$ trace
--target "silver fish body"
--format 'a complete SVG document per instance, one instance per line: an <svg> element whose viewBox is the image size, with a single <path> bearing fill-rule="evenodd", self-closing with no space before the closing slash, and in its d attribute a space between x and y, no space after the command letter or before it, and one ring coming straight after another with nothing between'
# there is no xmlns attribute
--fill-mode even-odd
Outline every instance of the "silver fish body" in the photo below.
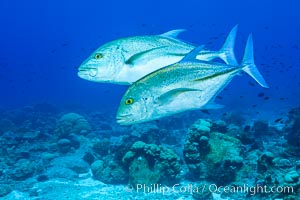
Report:
<svg viewBox="0 0 300 200"><path fill-rule="evenodd" d="M155 72L132 84L122 99L117 116L117 121L122 125L128 125L157 119L188 110L200 109L209 103L211 99L215 96L228 84L235 74L239 72L241 68L231 67L217 66L211 63L198 63L196 66L195 63L185 63L181 64L175 64L159 70L160 72ZM127 100L132 99L132 105L126 105ZM127 109L130 106L131 108Z"/></svg>
<svg viewBox="0 0 300 200"><path fill-rule="evenodd" d="M254 64L253 55L252 37L249 37L246 47L244 59L241 66L226 65L221 63L200 61L192 58L197 56L198 48L194 50L181 61L177 63L158 70L142 78L130 86L122 98L117 115L117 122L123 125L127 125L154 120L188 110L203 109L214 109L222 107L214 103L215 98L227 85L232 79L236 75L243 70L255 79L258 83L264 87L268 87L266 83Z"/></svg>
<svg viewBox="0 0 300 200"><path fill-rule="evenodd" d="M177 38L178 35L185 30L180 29L167 32L161 35L137 36L119 39L107 43L100 47L85 60L78 69L78 76L89 81L114 83L119 84L131 84L146 75L160 68L170 65L179 61L195 48L195 46L191 44L178 39ZM211 51L205 50L198 52L197 58L201 60L206 60L208 61L218 57L222 59L227 63L235 65L237 64L233 51L237 30L237 26L235 26L227 37L226 41L220 51Z"/></svg>

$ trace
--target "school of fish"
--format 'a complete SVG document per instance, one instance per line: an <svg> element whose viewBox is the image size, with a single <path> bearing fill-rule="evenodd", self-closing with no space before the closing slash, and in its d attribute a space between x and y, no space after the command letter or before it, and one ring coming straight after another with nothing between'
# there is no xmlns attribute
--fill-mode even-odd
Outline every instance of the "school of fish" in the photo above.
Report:
<svg viewBox="0 0 300 200"><path fill-rule="evenodd" d="M247 41L242 62L239 65L235 57L234 48L238 25L236 25L229 33L223 45L219 51L212 51L205 49L203 45L197 46L178 39L177 36L185 30L181 29L171 31L158 35L128 37L109 42L100 47L82 63L78 70L78 76L89 81L130 85L121 100L116 117L117 122L121 125L128 125L155 120L185 111L200 109L216 109L224 107L213 102L217 95L227 86L234 76L238 74L242 71L251 76L257 83L263 87L268 88L268 85L254 63L252 34L250 34ZM219 57L223 62L212 61Z"/></svg>

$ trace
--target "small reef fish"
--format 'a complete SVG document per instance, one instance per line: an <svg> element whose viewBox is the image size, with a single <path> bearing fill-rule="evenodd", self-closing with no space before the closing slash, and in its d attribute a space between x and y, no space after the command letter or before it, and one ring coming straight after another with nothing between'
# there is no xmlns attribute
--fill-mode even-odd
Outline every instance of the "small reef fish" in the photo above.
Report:
<svg viewBox="0 0 300 200"><path fill-rule="evenodd" d="M102 82L129 85L146 75L156 70L174 63L178 62L192 50L196 47L191 44L178 39L177 36L185 30L181 29L177 30L173 30L159 35L137 36L123 38L109 42L100 47L91 54L81 65L78 69L78 76L83 79L96 82ZM232 65L238 65L234 53L234 48L237 30L238 26L236 25L229 34L222 48L218 51L211 51L203 49L198 52L197 59L208 61L218 58L222 59L226 63Z"/></svg>
<svg viewBox="0 0 300 200"><path fill-rule="evenodd" d="M188 110L203 109L216 109L223 106L214 103L215 97L227 86L234 76L243 71L250 75L253 78L263 87L268 88L267 84L255 65L253 55L253 47L252 34L248 38L243 59L240 66L223 64L224 63L203 61L195 59L198 53L202 51L203 46L196 48L192 51L179 62L163 68L149 74L132 84L128 89L121 100L116 119L119 124L124 125L129 125L154 120Z"/></svg>

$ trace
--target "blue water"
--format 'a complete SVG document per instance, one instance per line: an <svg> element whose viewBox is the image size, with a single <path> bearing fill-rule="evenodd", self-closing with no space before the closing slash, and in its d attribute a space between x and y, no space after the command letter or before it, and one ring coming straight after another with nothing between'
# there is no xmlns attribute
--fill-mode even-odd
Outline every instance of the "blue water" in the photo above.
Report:
<svg viewBox="0 0 300 200"><path fill-rule="evenodd" d="M236 55L240 61L248 34L253 32L256 64L270 86L270 89L264 89L258 86L246 75L235 78L228 87L228 91L223 94L228 96L222 101L229 107L233 104L248 107L254 104L264 105L258 109L291 107L299 103L300 95L300 78L296 75L300 72L299 59L300 45L299 41L300 25L299 3L295 0L286 2L269 0L261 1L240 1L236 0L224 1L219 0L209 1L138 1L134 0L124 1L30 1L11 1L5 0L0 2L0 22L1 26L0 37L1 50L0 55L0 90L1 94L0 103L2 107L15 107L44 102L61 105L70 104L77 104L99 109L106 107L117 108L120 99L127 87L118 85L94 83L81 79L77 76L77 67L92 53L94 49L107 42L117 38L136 35L159 34L173 29L184 28L189 30L179 36L184 40L199 44L205 44L212 49L219 49L229 31L235 24L239 24L236 48ZM262 91L270 98L264 101L256 95ZM253 82L255 86L249 86L248 82Z"/></svg>

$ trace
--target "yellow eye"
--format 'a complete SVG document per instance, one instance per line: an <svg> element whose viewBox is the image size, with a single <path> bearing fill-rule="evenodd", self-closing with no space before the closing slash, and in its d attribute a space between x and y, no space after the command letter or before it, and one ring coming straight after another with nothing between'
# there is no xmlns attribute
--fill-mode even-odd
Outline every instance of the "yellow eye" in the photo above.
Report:
<svg viewBox="0 0 300 200"><path fill-rule="evenodd" d="M126 100L125 103L126 105L130 105L133 104L134 100L131 98L130 98Z"/></svg>
<svg viewBox="0 0 300 200"><path fill-rule="evenodd" d="M103 54L99 53L97 53L94 57L95 59L99 59L103 58Z"/></svg>

